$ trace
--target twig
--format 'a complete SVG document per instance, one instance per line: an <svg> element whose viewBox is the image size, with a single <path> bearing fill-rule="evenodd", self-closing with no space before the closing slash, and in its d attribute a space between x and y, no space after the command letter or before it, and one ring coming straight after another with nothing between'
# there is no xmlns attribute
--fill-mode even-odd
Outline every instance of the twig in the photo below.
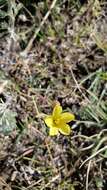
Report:
<svg viewBox="0 0 107 190"><path fill-rule="evenodd" d="M86 177L86 190L88 190L88 187L89 175L91 163L91 160L90 160L88 165Z"/></svg>
<svg viewBox="0 0 107 190"><path fill-rule="evenodd" d="M43 178L33 183L26 188L26 190L30 189L36 185L40 183L45 179Z"/></svg>
<svg viewBox="0 0 107 190"><path fill-rule="evenodd" d="M71 68L71 71L72 77L75 83L77 88L84 98L86 100L90 103L89 99L88 99L82 91L79 84L78 83L78 82L75 77L73 72Z"/></svg>
<svg viewBox="0 0 107 190"><path fill-rule="evenodd" d="M71 136L71 140L75 139L76 138L83 138L89 141L90 140L93 138L97 137L98 134L93 135L91 136L87 136L79 134L80 135L76 135L72 137Z"/></svg>
<svg viewBox="0 0 107 190"><path fill-rule="evenodd" d="M43 188L40 189L42 190L47 189L45 188L51 185L51 183L52 183L56 181L60 176L61 175L56 175L56 176L51 179L53 180L50 180L46 185L45 184Z"/></svg>
<svg viewBox="0 0 107 190"><path fill-rule="evenodd" d="M85 151L90 149L94 147L94 143L84 148L81 148L80 151Z"/></svg>
<svg viewBox="0 0 107 190"><path fill-rule="evenodd" d="M27 57L26 56L30 50L35 39L40 31L42 27L45 23L51 12L55 5L57 1L58 0L53 0L52 4L51 4L50 8L44 17L38 28L36 29L34 33L27 46L23 52L21 52L21 56L23 57Z"/></svg>
<svg viewBox="0 0 107 190"><path fill-rule="evenodd" d="M105 137L104 137L100 140L98 144L93 151L93 153L97 152L98 150L104 142L107 142L107 136Z"/></svg>
<svg viewBox="0 0 107 190"><path fill-rule="evenodd" d="M98 135L97 138L100 139L100 138L104 132L107 132L107 129L103 129Z"/></svg>
<svg viewBox="0 0 107 190"><path fill-rule="evenodd" d="M96 125L100 127L102 126L102 125L96 122L90 121L79 120L75 120L77 125L83 123L83 124L92 125Z"/></svg>
<svg viewBox="0 0 107 190"><path fill-rule="evenodd" d="M92 159L100 153L106 150L107 149L107 145L105 146L93 154L84 161L80 166L80 168L87 162Z"/></svg>

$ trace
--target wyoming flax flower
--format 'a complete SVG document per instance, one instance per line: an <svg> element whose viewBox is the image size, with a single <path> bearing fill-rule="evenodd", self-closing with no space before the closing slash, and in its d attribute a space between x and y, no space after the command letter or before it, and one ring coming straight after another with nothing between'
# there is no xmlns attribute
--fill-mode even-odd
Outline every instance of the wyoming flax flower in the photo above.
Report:
<svg viewBox="0 0 107 190"><path fill-rule="evenodd" d="M50 136L54 136L58 134L59 132L63 134L64 135L69 135L71 130L69 125L66 123L70 123L68 122L75 120L75 116L72 114L68 112L66 112L62 113L62 108L59 103L57 103L54 108L52 114L53 115L50 115L46 116L44 120L47 126L50 128L49 133Z"/></svg>

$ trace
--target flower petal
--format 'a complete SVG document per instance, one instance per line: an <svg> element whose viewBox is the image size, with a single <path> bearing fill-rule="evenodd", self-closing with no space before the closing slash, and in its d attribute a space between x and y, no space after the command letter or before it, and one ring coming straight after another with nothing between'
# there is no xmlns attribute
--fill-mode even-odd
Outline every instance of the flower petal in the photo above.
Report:
<svg viewBox="0 0 107 190"><path fill-rule="evenodd" d="M54 127L51 127L49 133L50 136L54 136L58 134L58 129Z"/></svg>
<svg viewBox="0 0 107 190"><path fill-rule="evenodd" d="M44 120L47 126L50 127L54 127L53 119L51 115L49 116L47 116Z"/></svg>
<svg viewBox="0 0 107 190"><path fill-rule="evenodd" d="M59 128L60 133L62 133L64 135L69 135L71 130L69 125L67 124L63 125Z"/></svg>
<svg viewBox="0 0 107 190"><path fill-rule="evenodd" d="M60 117L60 115L62 112L62 106L61 108L60 104L57 103L53 110L53 111L52 115L54 120L55 120Z"/></svg>
<svg viewBox="0 0 107 190"><path fill-rule="evenodd" d="M75 120L75 118L74 114L73 114L66 112L64 113L62 113L60 117L61 122L63 123L67 123L73 120Z"/></svg>

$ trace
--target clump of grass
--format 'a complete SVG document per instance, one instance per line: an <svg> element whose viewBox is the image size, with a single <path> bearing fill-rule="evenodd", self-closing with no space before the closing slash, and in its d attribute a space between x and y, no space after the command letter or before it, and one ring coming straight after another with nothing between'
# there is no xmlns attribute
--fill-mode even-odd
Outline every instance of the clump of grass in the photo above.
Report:
<svg viewBox="0 0 107 190"><path fill-rule="evenodd" d="M86 120L95 121L98 125L99 127L99 125L103 126L107 124L107 100L105 100L105 98L107 94L106 86L105 81L104 83L106 77L106 73L101 71L97 72L96 73L89 88L87 90L88 95L89 93L88 99L89 97L89 101L88 104L87 104L81 108L80 115L81 113L82 119Z"/></svg>

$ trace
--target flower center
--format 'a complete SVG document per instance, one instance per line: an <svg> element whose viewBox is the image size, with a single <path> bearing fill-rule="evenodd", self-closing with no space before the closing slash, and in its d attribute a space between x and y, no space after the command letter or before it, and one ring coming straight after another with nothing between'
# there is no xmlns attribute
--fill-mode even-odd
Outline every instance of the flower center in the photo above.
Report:
<svg viewBox="0 0 107 190"><path fill-rule="evenodd" d="M60 121L59 119L55 119L54 122L55 125L58 125Z"/></svg>

